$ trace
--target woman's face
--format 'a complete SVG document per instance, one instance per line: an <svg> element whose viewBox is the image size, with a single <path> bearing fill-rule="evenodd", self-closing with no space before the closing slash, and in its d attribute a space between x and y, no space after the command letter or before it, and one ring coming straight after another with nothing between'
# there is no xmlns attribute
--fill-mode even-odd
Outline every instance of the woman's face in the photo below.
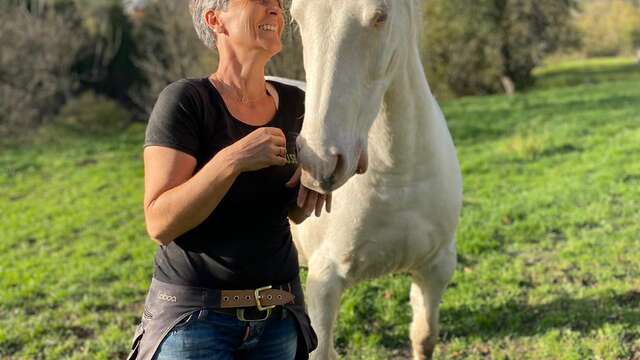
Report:
<svg viewBox="0 0 640 360"><path fill-rule="evenodd" d="M284 26L284 15L281 0L231 0L227 11L217 12L225 31L226 41L235 47L244 48L248 50L262 50L272 56L280 52L282 46L281 41L281 37Z"/></svg>

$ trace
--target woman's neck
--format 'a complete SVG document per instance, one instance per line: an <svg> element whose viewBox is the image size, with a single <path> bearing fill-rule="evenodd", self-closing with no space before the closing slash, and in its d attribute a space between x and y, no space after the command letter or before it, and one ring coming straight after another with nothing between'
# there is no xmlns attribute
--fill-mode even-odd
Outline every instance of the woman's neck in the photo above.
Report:
<svg viewBox="0 0 640 360"><path fill-rule="evenodd" d="M265 92L265 84L264 71L268 58L254 54L239 54L222 47L219 50L219 61L218 68L213 77L216 78L234 91L238 97L245 99L255 99L264 96Z"/></svg>

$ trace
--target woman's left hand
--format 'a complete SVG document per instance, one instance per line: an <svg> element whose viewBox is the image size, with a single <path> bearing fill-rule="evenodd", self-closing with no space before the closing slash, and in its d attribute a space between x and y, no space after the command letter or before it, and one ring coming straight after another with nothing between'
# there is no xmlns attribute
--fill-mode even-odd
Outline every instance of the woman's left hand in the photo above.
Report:
<svg viewBox="0 0 640 360"><path fill-rule="evenodd" d="M327 194L321 194L313 190L307 188L301 184L297 199L297 206L302 209L307 216L310 216L314 209L316 217L320 217L324 205L328 214L331 212L331 207L332 197L331 193ZM292 188L299 184L301 175L301 169L299 166L292 178L286 183L286 186Z"/></svg>

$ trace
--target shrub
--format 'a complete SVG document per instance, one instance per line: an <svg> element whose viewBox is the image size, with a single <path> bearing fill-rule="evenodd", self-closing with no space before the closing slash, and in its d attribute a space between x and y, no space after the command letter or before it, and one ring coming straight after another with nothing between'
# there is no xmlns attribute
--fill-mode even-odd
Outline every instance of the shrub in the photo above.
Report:
<svg viewBox="0 0 640 360"><path fill-rule="evenodd" d="M632 51L634 47L635 37L635 33L640 30L640 9L635 5L625 0L595 0L585 4L576 19L576 26L579 30L582 36L582 49L589 56L610 56Z"/></svg>
<svg viewBox="0 0 640 360"><path fill-rule="evenodd" d="M71 12L54 10L48 7L31 7L17 5L3 7L0 12L0 44L11 44L11 46L3 46L0 58L0 136L14 135L42 124L50 119L52 114L69 98L77 83L70 70L83 41L83 34L75 31L74 26L79 21Z"/></svg>
<svg viewBox="0 0 640 360"><path fill-rule="evenodd" d="M429 0L425 6L425 23L423 53L427 73L437 94L472 95L486 94L525 88L531 85L533 81L532 71L545 55L554 51L560 46L571 42L570 12L574 6L573 0L479 0L471 2L464 0Z"/></svg>
<svg viewBox="0 0 640 360"><path fill-rule="evenodd" d="M115 101L98 95L90 91L88 91L72 99L63 106L58 115L55 122L64 128L78 134L105 135L117 133L126 127L130 122L132 114Z"/></svg>
<svg viewBox="0 0 640 360"><path fill-rule="evenodd" d="M144 76L144 82L131 90L130 95L136 104L148 114L151 110L160 91L168 84L181 78L203 76L213 71L217 62L217 54L202 44L195 32L188 9L187 1L175 1L158 0L148 3L134 33L138 54L135 58L135 63Z"/></svg>

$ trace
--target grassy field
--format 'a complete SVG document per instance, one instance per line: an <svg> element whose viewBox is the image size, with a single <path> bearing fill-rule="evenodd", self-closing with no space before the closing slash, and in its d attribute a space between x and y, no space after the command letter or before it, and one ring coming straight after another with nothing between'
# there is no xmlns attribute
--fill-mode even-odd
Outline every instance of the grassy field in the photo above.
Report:
<svg viewBox="0 0 640 360"><path fill-rule="evenodd" d="M640 66L633 66L631 60L598 60L565 64L538 70L539 87L522 95L462 99L442 104L456 142L464 176L465 204L458 234L459 266L441 307L442 333L436 359L640 359L640 105ZM154 244L146 237L142 212L143 174L141 154L144 126L136 125L117 136L75 136L49 129L29 147L5 146L0 155L0 359L112 359L125 357L149 282L153 263ZM343 299L337 342L346 359L385 359L407 357L409 312L407 276L397 275L373 281L350 290Z"/></svg>

